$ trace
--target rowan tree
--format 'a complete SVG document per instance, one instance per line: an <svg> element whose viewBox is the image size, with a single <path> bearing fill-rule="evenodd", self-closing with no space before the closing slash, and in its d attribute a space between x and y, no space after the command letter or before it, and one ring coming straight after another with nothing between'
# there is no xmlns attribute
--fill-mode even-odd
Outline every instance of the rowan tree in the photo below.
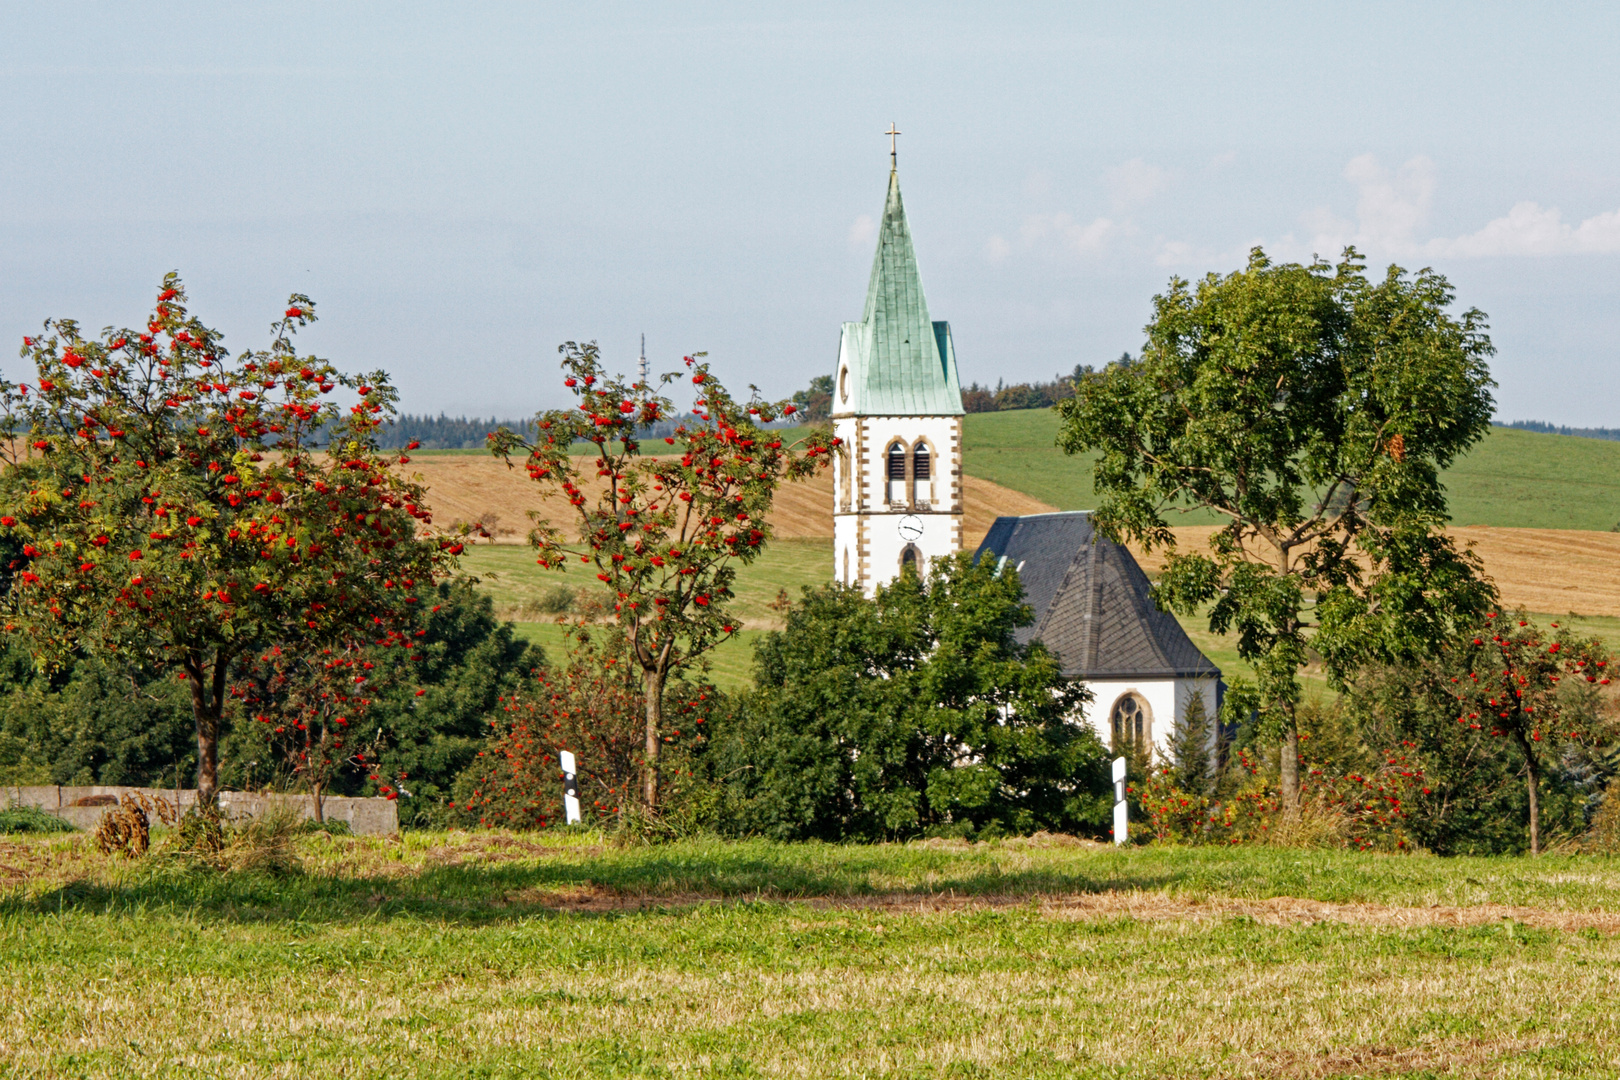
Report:
<svg viewBox="0 0 1620 1080"><path fill-rule="evenodd" d="M1315 644L1339 681L1370 653L1382 658L1417 655L1447 639L1488 607L1492 595L1471 552L1458 550L1442 531L1448 514L1440 473L1487 432L1493 407L1486 359L1492 352L1482 312L1450 313L1455 294L1445 278L1427 269L1411 277L1393 265L1381 281L1370 281L1353 248L1336 264L1274 264L1256 247L1245 269L1223 277L1211 274L1194 287L1178 278L1157 298L1141 357L1081 378L1075 398L1061 403L1059 445L1068 452L1095 451L1096 523L1106 535L1170 549L1157 594L1170 609L1189 616L1205 607L1214 633L1236 632L1239 654L1257 670L1263 729L1282 743L1281 780L1285 806L1298 803L1300 669ZM1178 550L1166 513L1201 511L1221 523L1204 552Z"/></svg>
<svg viewBox="0 0 1620 1080"><path fill-rule="evenodd" d="M85 649L133 667L172 672L189 687L198 751L197 784L202 805L216 805L219 744L234 663L273 646L295 651L340 646L360 633L383 635L444 568L456 545L418 537L427 520L419 486L399 474L408 457L379 450L376 431L394 412L395 395L384 374L348 376L326 360L298 355L292 336L315 318L313 301L295 294L273 328L269 348L230 356L217 333L188 313L180 280L169 274L144 327L85 335L74 320L48 320L41 335L25 338L21 355L38 370L33 384L0 383L0 397L15 430L28 432L5 448L11 464L0 478L0 528L23 543L23 555L3 604L6 623L46 669ZM359 399L345 410L329 396L341 386Z"/></svg>
<svg viewBox="0 0 1620 1080"><path fill-rule="evenodd" d="M287 649L275 644L262 654L245 657L229 692L243 703L244 712L266 728L265 749L279 760L288 778L308 788L315 822L324 821L324 798L336 778L345 771L363 774L376 783L383 798L396 799L398 791L388 782L406 779L376 774L382 731L371 734L367 714L379 689L372 674L377 670L369 641L351 637L334 647ZM383 642L409 644L408 636L393 628L386 630Z"/></svg>
<svg viewBox="0 0 1620 1080"><path fill-rule="evenodd" d="M487 827L542 828L565 823L560 753L574 753L582 821L603 824L619 816L634 797L644 766L644 711L639 666L628 657L624 636L614 631L593 637L590 626L578 622L569 631L570 648L564 664L538 671L517 693L502 697L483 751L458 781L458 805L463 816ZM702 747L709 712L718 700L714 687L701 679L688 681L677 676L666 687L664 749L685 753Z"/></svg>
<svg viewBox="0 0 1620 1080"><path fill-rule="evenodd" d="M1599 740L1595 713L1584 689L1610 685L1608 651L1600 639L1582 637L1555 622L1548 634L1521 612L1510 618L1492 612L1482 627L1454 659L1458 672L1450 677L1457 710L1454 722L1460 730L1473 733L1476 741L1516 751L1523 764L1528 805L1528 832L1532 855L1540 853L1540 800L1546 760L1556 760L1568 751L1579 753Z"/></svg>
<svg viewBox="0 0 1620 1080"><path fill-rule="evenodd" d="M687 371L662 375L658 388L605 373L594 344L560 346L565 386L578 398L577 408L540 413L533 442L504 428L490 435L490 449L509 463L521 455L528 474L542 489L563 494L572 507L583 552L570 551L560 530L541 520L530 534L541 565L561 570L573 559L592 567L612 596L612 616L640 673L644 717L642 798L649 809L659 806L659 751L665 738L664 691L672 672L686 667L738 631L738 620L728 610L737 568L756 559L771 536L768 515L780 483L805 477L828 465L830 449L839 442L822 429L768 430L760 426L797 412L792 402L736 401L697 357L685 357ZM688 376L697 393L692 419L676 427L659 454L646 453L637 430L673 414L673 404L661 391ZM581 456L580 443L595 448Z"/></svg>

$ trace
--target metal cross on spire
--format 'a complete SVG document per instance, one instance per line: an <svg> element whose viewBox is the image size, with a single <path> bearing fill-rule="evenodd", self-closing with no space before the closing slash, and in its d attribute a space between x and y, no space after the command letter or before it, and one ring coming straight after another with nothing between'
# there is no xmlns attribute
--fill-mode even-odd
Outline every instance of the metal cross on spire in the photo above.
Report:
<svg viewBox="0 0 1620 1080"><path fill-rule="evenodd" d="M897 150L896 137L902 133L897 129L895 124L891 121L891 127L886 133L891 139L891 168L897 168Z"/></svg>

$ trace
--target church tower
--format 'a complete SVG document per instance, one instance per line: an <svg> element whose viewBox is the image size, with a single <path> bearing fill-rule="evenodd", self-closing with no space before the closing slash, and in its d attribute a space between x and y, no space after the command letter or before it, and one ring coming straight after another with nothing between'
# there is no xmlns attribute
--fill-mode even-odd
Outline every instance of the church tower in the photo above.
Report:
<svg viewBox="0 0 1620 1080"><path fill-rule="evenodd" d="M843 325L830 415L842 444L834 464L835 578L871 594L910 566L926 575L930 560L962 550L963 493L961 468L962 400L956 360L948 323L930 321L893 162L863 318Z"/></svg>

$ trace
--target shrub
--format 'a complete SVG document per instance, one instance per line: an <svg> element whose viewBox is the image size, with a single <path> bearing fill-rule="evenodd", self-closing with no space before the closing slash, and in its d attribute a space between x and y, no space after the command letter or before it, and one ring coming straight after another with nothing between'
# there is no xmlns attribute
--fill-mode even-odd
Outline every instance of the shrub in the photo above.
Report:
<svg viewBox="0 0 1620 1080"><path fill-rule="evenodd" d="M575 753L578 797L583 822L617 826L634 799L646 766L645 707L639 668L626 660L626 639L613 629L577 625L569 632L573 646L563 667L540 671L516 692L501 698L484 748L457 783L457 805L464 820L488 827L539 829L565 823L560 752ZM666 729L663 740L666 803L657 811L644 810L635 816L640 831L678 811L694 781L689 756L706 740L702 732L719 697L711 685L675 678L665 689Z"/></svg>
<svg viewBox="0 0 1620 1080"><path fill-rule="evenodd" d="M73 832L78 831L69 823L34 807L14 807L0 811L0 835L35 833L43 834Z"/></svg>
<svg viewBox="0 0 1620 1080"><path fill-rule="evenodd" d="M833 584L810 591L787 613L785 630L766 635L756 649L756 689L734 702L704 761L711 776L726 787L726 827L781 839L872 840L945 832L962 834L1102 831L1110 817L1107 754L1089 727L1074 720L1087 693L1062 674L1059 660L1037 643L1020 647L1012 635L1031 618L1016 573L976 564L965 554L933 562L926 582L909 573L870 599L857 590Z"/></svg>

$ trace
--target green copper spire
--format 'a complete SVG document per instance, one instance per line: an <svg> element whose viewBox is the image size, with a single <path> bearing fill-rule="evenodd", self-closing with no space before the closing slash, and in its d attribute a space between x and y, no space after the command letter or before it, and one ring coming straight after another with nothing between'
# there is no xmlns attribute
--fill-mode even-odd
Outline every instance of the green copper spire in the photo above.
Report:
<svg viewBox="0 0 1620 1080"><path fill-rule="evenodd" d="M833 412L863 415L957 415L963 412L958 374L948 323L930 321L899 188L897 170L892 170L862 321L844 324Z"/></svg>

